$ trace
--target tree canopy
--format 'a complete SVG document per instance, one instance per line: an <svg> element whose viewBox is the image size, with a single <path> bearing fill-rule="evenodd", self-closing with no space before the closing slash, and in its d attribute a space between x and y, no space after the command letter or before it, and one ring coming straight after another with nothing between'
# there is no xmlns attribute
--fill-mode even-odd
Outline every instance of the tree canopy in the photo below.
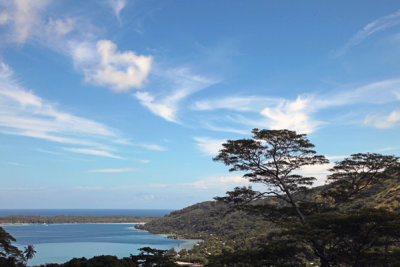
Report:
<svg viewBox="0 0 400 267"><path fill-rule="evenodd" d="M274 241L259 245L265 250L273 250L277 244L293 244L286 250L292 252L291 256L307 255L306 250L323 266L396 266L394 258L400 256L400 252L397 248L400 244L400 218L398 214L387 210L371 209L350 210L345 208L344 204L353 201L368 189L384 181L390 171L398 171L398 157L371 153L357 153L337 163L329 170L333 173L328 176L329 185L311 198L305 192L313 183L315 177L305 177L299 174L302 167L310 165L329 163L327 159L313 150L314 145L307 139L306 135L287 130L263 130L253 129L253 139L228 140L214 160L223 162L231 167L228 171L243 171L250 182L265 184L265 191L253 191L251 187L236 188L224 197L215 198L230 204L234 207L255 214L263 215L266 219L278 223L282 231L276 237ZM292 264L281 258L274 263L279 265ZM286 220L294 214L299 220ZM228 256L232 260L233 255ZM303 265L299 261L298 266Z"/></svg>
<svg viewBox="0 0 400 267"><path fill-rule="evenodd" d="M304 221L304 216L300 210L293 194L305 190L308 186L312 185L315 178L303 176L298 173L301 167L319 164L325 164L329 162L323 155L317 155L313 145L307 138L305 134L297 134L296 132L287 130L265 130L253 129L253 139L228 140L213 161L221 161L230 166L229 171L245 171L244 177L249 179L250 182L263 184L267 189L263 192L256 192L249 189L237 189L229 194L230 198L235 195L240 197L235 200L241 200L250 201L272 195L290 204L295 210L301 221Z"/></svg>

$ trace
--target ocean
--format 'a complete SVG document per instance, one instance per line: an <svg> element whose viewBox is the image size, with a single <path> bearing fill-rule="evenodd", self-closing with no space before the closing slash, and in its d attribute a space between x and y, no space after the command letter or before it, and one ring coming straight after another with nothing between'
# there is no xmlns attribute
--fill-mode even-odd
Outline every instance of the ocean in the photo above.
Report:
<svg viewBox="0 0 400 267"><path fill-rule="evenodd" d="M1 226L17 240L15 244L21 249L30 244L32 244L37 252L34 258L29 261L30 266L48 263L62 263L76 257L84 257L89 258L99 255L114 255L120 258L127 257L131 254L137 254L139 248L148 246L154 248L167 250L173 248L178 251L183 248L189 249L197 242L190 240L181 240L169 239L162 235L156 235L143 231L136 230L133 224L33 224L28 224L24 225L7 225Z"/></svg>
<svg viewBox="0 0 400 267"><path fill-rule="evenodd" d="M174 248L178 251L183 248L189 249L200 240L181 240L169 239L162 235L156 235L143 231L139 231L134 228L135 224L26 224L24 225L5 225L1 226L17 240L14 244L21 249L28 245L32 244L37 252L34 258L28 262L28 266L38 265L46 263L62 263L77 257L84 257L89 258L99 255L114 255L120 258L127 257L131 254L138 254L138 249L146 246L159 249L166 249ZM95 216L118 215L141 216L162 216L169 213L172 210L57 210L3 210L0 210L0 216L15 215L26 215L49 216L63 215L78 216Z"/></svg>

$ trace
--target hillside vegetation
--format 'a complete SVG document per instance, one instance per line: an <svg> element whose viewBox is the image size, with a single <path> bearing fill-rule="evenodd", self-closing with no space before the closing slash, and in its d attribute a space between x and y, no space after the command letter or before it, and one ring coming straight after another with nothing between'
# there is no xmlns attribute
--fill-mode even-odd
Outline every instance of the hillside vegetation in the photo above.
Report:
<svg viewBox="0 0 400 267"><path fill-rule="evenodd" d="M216 201L207 201L190 206L183 209L172 212L168 215L154 219L144 225L138 225L137 228L157 234L167 234L174 238L201 239L205 241L188 252L184 251L181 253L185 260L200 261L205 261L205 257L211 255L217 255L225 251L231 251L251 249L258 244L270 239L279 232L279 227L271 222L266 221L264 217L258 216L252 216L242 211L230 211L229 205L225 203ZM363 208L383 208L392 211L400 211L400 175L398 171L385 178L382 183L377 184L367 189L352 201L343 206L343 209L350 210L357 210ZM298 194L296 198L306 200L317 199L322 191L332 188L332 185L325 185L310 189L307 194ZM282 204L272 197L264 201Z"/></svg>

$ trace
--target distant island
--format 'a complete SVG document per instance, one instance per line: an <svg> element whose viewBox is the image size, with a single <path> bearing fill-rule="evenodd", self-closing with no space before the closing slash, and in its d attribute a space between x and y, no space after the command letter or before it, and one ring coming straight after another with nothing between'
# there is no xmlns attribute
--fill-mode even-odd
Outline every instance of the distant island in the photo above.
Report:
<svg viewBox="0 0 400 267"><path fill-rule="evenodd" d="M156 218L157 217L145 216L89 216L65 216L61 215L57 216L33 216L15 215L10 216L0 216L0 225L11 224L54 224L77 223L146 223Z"/></svg>

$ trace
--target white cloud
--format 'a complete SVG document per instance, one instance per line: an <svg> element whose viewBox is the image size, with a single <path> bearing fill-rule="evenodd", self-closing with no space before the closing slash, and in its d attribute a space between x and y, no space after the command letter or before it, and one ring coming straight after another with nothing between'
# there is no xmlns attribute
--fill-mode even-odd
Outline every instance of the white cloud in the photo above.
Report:
<svg viewBox="0 0 400 267"><path fill-rule="evenodd" d="M117 159L123 159L123 158L117 155L115 155L107 151L93 149L85 148L64 148L64 150L76 153L99 156L112 158Z"/></svg>
<svg viewBox="0 0 400 267"><path fill-rule="evenodd" d="M53 104L43 99L20 86L14 78L11 70L5 63L0 63L0 132L7 134L20 135L44 139L55 142L72 144L87 145L96 145L96 143L87 139L106 138L114 138L116 134L114 130L101 123L65 112L61 111Z"/></svg>
<svg viewBox="0 0 400 267"><path fill-rule="evenodd" d="M341 160L349 156L343 155L335 155L333 156L327 156L325 157L329 160Z"/></svg>
<svg viewBox="0 0 400 267"><path fill-rule="evenodd" d="M400 79L387 79L380 81L371 83L354 88L348 86L346 89L339 89L331 92L324 95L317 95L314 97L312 106L317 109L320 109L329 107L346 105L358 103L375 104L382 104L389 103L395 101L397 97L400 93Z"/></svg>
<svg viewBox="0 0 400 267"><path fill-rule="evenodd" d="M48 0L15 0L1 3L3 6L3 11L0 16L0 25L5 24L10 24L11 30L11 35L10 40L19 43L23 43L30 37L35 34L40 32L38 25L40 25L41 21L40 17L40 13L46 6L49 2Z"/></svg>
<svg viewBox="0 0 400 267"><path fill-rule="evenodd" d="M118 168L116 169L98 169L88 170L89 173L120 173L129 172L135 169L131 168Z"/></svg>
<svg viewBox="0 0 400 267"><path fill-rule="evenodd" d="M142 147L149 150L160 151L164 151L167 149L159 145L155 144L147 144L141 143L143 144L133 144L136 146Z"/></svg>
<svg viewBox="0 0 400 267"><path fill-rule="evenodd" d="M395 94L398 100L400 100L400 90L399 92L395 92Z"/></svg>
<svg viewBox="0 0 400 267"><path fill-rule="evenodd" d="M121 52L117 51L117 46L112 42L108 40L101 40L96 43L96 58L91 43L84 42L77 46L72 48L72 54L77 63L81 66L85 76L85 81L92 84L111 88L114 92L126 92L134 88L141 88L146 80L151 68L152 61L152 57L150 56L137 55L131 51Z"/></svg>
<svg viewBox="0 0 400 267"><path fill-rule="evenodd" d="M124 139L120 138L120 139L113 140L113 143L120 144L128 145L132 146L141 147L149 150L160 151L164 151L167 149L164 147L156 144L138 143L132 142L132 141L128 139Z"/></svg>
<svg viewBox="0 0 400 267"><path fill-rule="evenodd" d="M44 149L40 148L37 148L36 151L43 153L45 153L55 155L62 155L62 153L57 152Z"/></svg>
<svg viewBox="0 0 400 267"><path fill-rule="evenodd" d="M75 20L71 18L67 18L63 20L61 19L56 19L50 18L47 25L46 26L46 32L48 36L54 36L57 38L59 38L66 35L74 30L76 26L76 22Z"/></svg>
<svg viewBox="0 0 400 267"><path fill-rule="evenodd" d="M4 161L0 163L13 166L19 166L22 164L15 162Z"/></svg>
<svg viewBox="0 0 400 267"><path fill-rule="evenodd" d="M154 97L152 96L147 92L136 92L135 97L139 100L142 105L146 107L153 113L163 118L168 121L173 122L177 122L175 117L176 117L177 106L173 104L173 102L168 97L160 101L156 101ZM172 99L174 98L173 96Z"/></svg>
<svg viewBox="0 0 400 267"><path fill-rule="evenodd" d="M207 137L196 137L193 139L197 142L197 146L199 150L208 155L216 155L222 147L222 144L227 141L223 139L215 139Z"/></svg>
<svg viewBox="0 0 400 267"><path fill-rule="evenodd" d="M323 185L326 181L327 175L331 174L328 170L334 166L334 163L329 163L327 164L319 164L315 165L303 166L297 173L304 176L309 177L314 177L317 179L313 185L314 186L318 186Z"/></svg>
<svg viewBox="0 0 400 267"><path fill-rule="evenodd" d="M300 95L294 100L259 96L241 97L228 97L216 99L212 99L196 102L193 108L199 111L207 111L222 110L235 111L238 115L229 114L223 117L219 115L220 125L222 120L248 127L252 127L276 129L289 129L304 133L311 133L320 127L326 122L315 120L315 114L324 109L357 104L369 104L380 105L392 102L397 101L400 94L400 79L388 79L353 88L352 87L342 88L323 94L316 94ZM201 122L205 128L212 130L227 131L243 134L243 130L236 130L231 127L226 128L220 126L216 127L210 121ZM389 127L395 125L397 118L396 113L392 113L381 125ZM372 119L368 118L367 122L371 123ZM242 115L243 111L247 114ZM208 120L211 116L207 116Z"/></svg>
<svg viewBox="0 0 400 267"><path fill-rule="evenodd" d="M365 118L364 123L364 125L371 126L377 128L383 129L392 128L396 127L399 124L400 120L400 112L399 110L395 110L390 113L390 114L386 116L374 115L369 115Z"/></svg>
<svg viewBox="0 0 400 267"><path fill-rule="evenodd" d="M120 20L120 14L122 10L123 10L126 5L126 0L108 0L108 4L110 5L113 10L114 13L118 20Z"/></svg>
<svg viewBox="0 0 400 267"><path fill-rule="evenodd" d="M177 68L157 73L159 79L163 80L163 84L167 84L171 88L168 92L156 97L147 92L136 92L135 96L143 106L147 107L151 112L163 118L168 121L178 123L177 112L179 109L180 102L190 95L215 83L216 81L194 74L187 68Z"/></svg>
<svg viewBox="0 0 400 267"><path fill-rule="evenodd" d="M219 99L215 99L205 100L195 102L192 108L195 110L203 111L219 109L225 109L239 111L256 111L263 107L267 105L272 105L277 103L281 99L274 98L255 96L234 96L230 97L227 97Z"/></svg>
<svg viewBox="0 0 400 267"><path fill-rule="evenodd" d="M383 17L377 19L369 23L360 30L353 36L349 40L342 49L337 52L336 55L337 56L343 55L345 53L351 48L358 45L370 36L400 24L400 10L393 13Z"/></svg>
<svg viewBox="0 0 400 267"><path fill-rule="evenodd" d="M216 126L211 123L207 122L203 123L203 125L206 129L214 131L223 132L234 133L244 135L249 135L251 131L251 129L245 130L237 129L229 127L226 127Z"/></svg>
<svg viewBox="0 0 400 267"><path fill-rule="evenodd" d="M2 25L6 23L10 20L10 15L6 12L1 12L0 15L0 25Z"/></svg>
<svg viewBox="0 0 400 267"><path fill-rule="evenodd" d="M66 46L67 46L68 54L72 59L74 64L75 68L82 70L86 69L84 68L89 68L97 64L97 59L98 57L96 49L96 43L88 40L82 41L72 40L68 40Z"/></svg>
<svg viewBox="0 0 400 267"><path fill-rule="evenodd" d="M248 180L239 175L231 175L227 176L218 176L207 178L202 180L194 181L196 182L181 184L184 186L192 187L196 189L206 190L213 189L226 189L224 190L231 189L237 186L246 186L251 184Z"/></svg>
<svg viewBox="0 0 400 267"><path fill-rule="evenodd" d="M287 129L294 130L301 133L309 133L313 132L320 123L311 119L310 115L313 111L310 107L311 103L311 99L299 97L295 101L291 101L283 100L277 107L271 108L265 108L260 113L268 119L266 123L268 128L273 129Z"/></svg>

